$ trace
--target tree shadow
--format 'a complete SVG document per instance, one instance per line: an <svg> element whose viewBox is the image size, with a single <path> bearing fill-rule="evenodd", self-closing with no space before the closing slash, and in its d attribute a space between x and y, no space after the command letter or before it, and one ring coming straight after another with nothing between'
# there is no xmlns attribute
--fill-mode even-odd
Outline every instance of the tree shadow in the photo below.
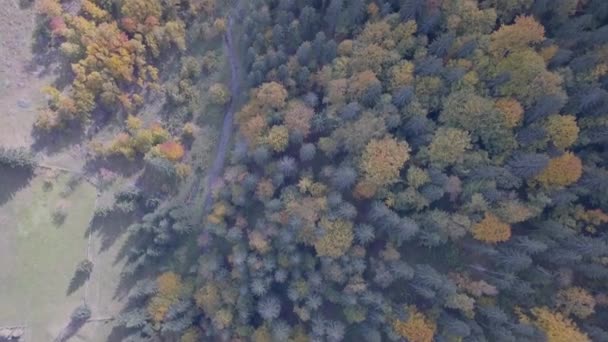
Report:
<svg viewBox="0 0 608 342"><path fill-rule="evenodd" d="M90 234L95 234L101 238L101 245L98 252L103 252L108 250L126 231L129 226L135 221L136 217L135 213L129 213L118 210L114 210L102 216L96 215L93 219L86 233L86 237Z"/></svg>
<svg viewBox="0 0 608 342"><path fill-rule="evenodd" d="M121 175L121 176L128 177L132 176L141 171L144 164L142 159L129 160L121 156L109 156L105 158L95 158L88 160L84 168L88 173L93 173L102 168L108 169Z"/></svg>
<svg viewBox="0 0 608 342"><path fill-rule="evenodd" d="M130 336L138 332L140 330L131 328L131 329L121 326L114 326L111 331L109 336L108 337L107 341L119 342L124 340Z"/></svg>
<svg viewBox="0 0 608 342"><path fill-rule="evenodd" d="M79 270L76 270L73 277L72 278L68 287L66 294L68 296L72 294L85 284L89 279L90 278L90 274L88 274Z"/></svg>
<svg viewBox="0 0 608 342"><path fill-rule="evenodd" d="M90 310L84 304L75 310L72 314L69 322L67 326L65 326L54 341L55 342L65 342L72 338L87 322L91 315ZM82 314L79 310L83 311Z"/></svg>
<svg viewBox="0 0 608 342"><path fill-rule="evenodd" d="M84 133L79 124L75 123L71 123L64 129L59 132L54 131L48 132L36 129L33 129L31 134L34 139L34 143L31 148L35 152L45 152L50 155L57 153L69 147L81 143L84 137Z"/></svg>
<svg viewBox="0 0 608 342"><path fill-rule="evenodd" d="M121 300L126 299L131 289L136 283L144 277L145 271L140 268L133 273L128 274L123 272L117 285L113 297L113 299L117 300Z"/></svg>
<svg viewBox="0 0 608 342"><path fill-rule="evenodd" d="M21 169L16 168L12 168L0 165L0 205L4 204L13 198L14 194L20 190L28 185L33 177L34 173L32 171Z"/></svg>

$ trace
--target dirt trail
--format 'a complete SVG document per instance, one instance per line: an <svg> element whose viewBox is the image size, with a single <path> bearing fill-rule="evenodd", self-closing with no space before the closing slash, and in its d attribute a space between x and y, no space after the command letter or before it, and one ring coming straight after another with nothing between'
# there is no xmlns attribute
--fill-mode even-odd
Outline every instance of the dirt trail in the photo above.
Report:
<svg viewBox="0 0 608 342"><path fill-rule="evenodd" d="M215 159L209 171L203 197L204 201L204 212L208 212L212 202L212 189L216 183L224 167L226 156L233 133L233 121L237 103L236 99L240 92L240 88L237 52L235 50L232 31L233 27L234 18L231 14L228 19L227 30L224 39L230 66L231 75L230 80L230 89L232 97L225 114L220 138ZM235 12L238 12L239 5L236 6Z"/></svg>

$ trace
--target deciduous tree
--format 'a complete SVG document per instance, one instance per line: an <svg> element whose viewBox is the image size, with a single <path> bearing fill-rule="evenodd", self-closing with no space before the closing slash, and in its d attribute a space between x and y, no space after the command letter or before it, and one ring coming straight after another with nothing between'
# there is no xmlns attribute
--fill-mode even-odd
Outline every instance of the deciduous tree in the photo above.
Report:
<svg viewBox="0 0 608 342"><path fill-rule="evenodd" d="M497 217L491 213L486 212L484 218L479 222L474 225L472 232L475 239L488 243L493 244L506 241L511 237L511 227L507 224L503 222Z"/></svg>
<svg viewBox="0 0 608 342"><path fill-rule="evenodd" d="M361 158L360 166L366 179L380 186L390 184L394 182L399 178L399 174L405 163L409 158L410 148L406 141L399 141L391 137L387 137L382 139L375 139L369 142L366 147Z"/></svg>
<svg viewBox="0 0 608 342"><path fill-rule="evenodd" d="M567 152L560 156L551 159L546 167L541 174L537 176L537 180L545 187L560 186L567 186L577 181L582 176L582 162L576 155L571 152Z"/></svg>

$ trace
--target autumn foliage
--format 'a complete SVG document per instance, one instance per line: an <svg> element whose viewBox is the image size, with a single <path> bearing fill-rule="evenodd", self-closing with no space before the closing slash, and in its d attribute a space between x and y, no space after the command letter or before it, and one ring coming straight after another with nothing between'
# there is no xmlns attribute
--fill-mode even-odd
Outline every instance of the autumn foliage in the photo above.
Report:
<svg viewBox="0 0 608 342"><path fill-rule="evenodd" d="M535 308L531 310L534 317L533 323L542 330L545 334L548 342L570 342L574 341L581 342L589 342L590 340L586 334L580 331L578 327L570 320L559 313L550 311L547 307L540 308Z"/></svg>
<svg viewBox="0 0 608 342"><path fill-rule="evenodd" d="M393 138L387 137L379 140L375 139L369 142L363 152L360 165L366 179L380 186L390 184L398 179L400 171L409 157L409 145L404 141L398 141Z"/></svg>
<svg viewBox="0 0 608 342"><path fill-rule="evenodd" d="M314 110L299 101L292 101L288 104L284 119L284 124L290 131L299 133L304 137L308 136L310 132L311 124L311 120L314 114Z"/></svg>
<svg viewBox="0 0 608 342"><path fill-rule="evenodd" d="M159 276L156 281L158 290L156 295L151 300L148 306L148 312L155 322L160 322L165 318L170 306L178 300L182 286L181 277L173 272L166 272Z"/></svg>
<svg viewBox="0 0 608 342"><path fill-rule="evenodd" d="M183 146L179 143L175 141L168 141L157 146L160 154L167 159L171 161L179 161L183 156L185 152Z"/></svg>
<svg viewBox="0 0 608 342"><path fill-rule="evenodd" d="M496 108L503 114L507 127L512 128L516 127L522 122L523 118L524 110L520 103L516 100L512 98L502 98L497 100L495 104Z"/></svg>
<svg viewBox="0 0 608 342"><path fill-rule="evenodd" d="M594 297L585 289L578 287L569 287L571 288L564 289L558 292L556 299L556 305L566 316L573 315L579 318L584 319L588 317L594 313L595 301Z"/></svg>
<svg viewBox="0 0 608 342"><path fill-rule="evenodd" d="M328 256L333 258L337 258L345 254L348 249L351 245L353 240L352 223L344 220L331 220L327 218L322 218L319 225L323 230L323 235L315 243L315 249L318 256Z"/></svg>
<svg viewBox="0 0 608 342"><path fill-rule="evenodd" d="M395 320L393 323L393 329L402 337L412 342L432 342L436 329L436 324L429 319L422 313L417 310L413 305L408 310L408 319L405 321Z"/></svg>
<svg viewBox="0 0 608 342"><path fill-rule="evenodd" d="M552 159L542 173L537 178L540 183L546 187L557 186L567 186L577 181L582 176L582 162L576 155L571 152L567 152L560 156Z"/></svg>
<svg viewBox="0 0 608 342"><path fill-rule="evenodd" d="M506 241L511 237L511 227L507 224L503 222L497 217L494 214L487 212L482 220L473 226L473 237L478 240L488 243L493 244Z"/></svg>
<svg viewBox="0 0 608 342"><path fill-rule="evenodd" d="M532 44L541 42L544 38L545 31L543 26L538 23L532 16L520 16L515 19L515 23L511 25L505 25L491 35L490 51L496 56L502 56L509 52L524 48Z"/></svg>
<svg viewBox="0 0 608 342"><path fill-rule="evenodd" d="M546 125L547 131L550 138L556 147L563 149L571 146L578 139L579 129L576 122L576 117L571 115L553 115L548 118Z"/></svg>

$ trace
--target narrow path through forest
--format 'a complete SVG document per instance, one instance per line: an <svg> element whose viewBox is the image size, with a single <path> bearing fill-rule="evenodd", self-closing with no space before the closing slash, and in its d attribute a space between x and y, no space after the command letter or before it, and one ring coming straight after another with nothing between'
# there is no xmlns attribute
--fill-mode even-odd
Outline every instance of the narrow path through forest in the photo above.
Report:
<svg viewBox="0 0 608 342"><path fill-rule="evenodd" d="M232 14L228 18L227 29L224 37L224 41L231 72L230 81L231 100L228 106L224 117L222 129L216 154L214 161L208 173L203 197L204 201L204 213L208 212L212 202L212 188L217 181L223 170L227 153L233 133L233 122L237 104L236 98L239 96L240 88L240 84L238 70L238 61L233 40L233 26L234 18Z"/></svg>

